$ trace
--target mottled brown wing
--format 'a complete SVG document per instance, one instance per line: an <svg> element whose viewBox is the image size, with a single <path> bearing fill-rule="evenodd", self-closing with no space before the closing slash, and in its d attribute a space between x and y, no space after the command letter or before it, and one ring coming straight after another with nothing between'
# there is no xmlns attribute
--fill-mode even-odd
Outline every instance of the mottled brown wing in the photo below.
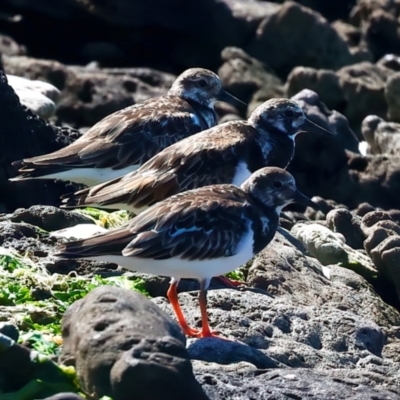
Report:
<svg viewBox="0 0 400 400"><path fill-rule="evenodd" d="M246 158L245 153L253 151L252 128L242 122L239 124L229 125L223 124L189 137L165 149L153 157L136 171L125 176L78 192L68 201L67 205L80 205L87 204L108 205L123 203L138 208L152 205L172 195L188 190L208 185L230 183L236 171L236 167L240 159ZM233 129L227 130L228 126Z"/></svg>
<svg viewBox="0 0 400 400"><path fill-rule="evenodd" d="M37 166L59 165L66 167L102 167L123 168L127 166L141 164L166 147L185 137L189 136L206 128L205 122L198 117L190 105L182 99L175 96L171 102L171 95L160 98L150 99L140 104L129 107L114 113L97 123L75 142L69 146L53 153L24 160L25 170Z"/></svg>
<svg viewBox="0 0 400 400"><path fill-rule="evenodd" d="M133 219L128 228L132 235L132 239L122 252L124 256L132 256L144 258L166 259L175 257L188 260L202 260L235 255L239 244L248 227L249 221L246 214L251 211L245 195L239 188L231 185L220 185L202 188L177 195L155 205Z"/></svg>

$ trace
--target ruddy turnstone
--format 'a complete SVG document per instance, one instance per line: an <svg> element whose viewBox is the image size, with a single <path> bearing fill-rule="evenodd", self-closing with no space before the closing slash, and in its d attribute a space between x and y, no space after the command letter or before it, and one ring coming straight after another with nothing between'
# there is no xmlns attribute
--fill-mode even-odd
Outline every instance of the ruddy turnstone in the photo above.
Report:
<svg viewBox="0 0 400 400"><path fill-rule="evenodd" d="M179 140L211 127L217 124L217 118L214 108L215 100L230 101L244 104L223 89L219 77L209 70L198 68L185 70L174 82L167 95L147 100L116 112L102 119L71 145L52 153L15 162L16 166L22 166L19 171L22 175L10 180L17 180L37 178L42 179L62 179L84 184L89 186L98 184L123 175L134 170L160 151Z"/></svg>
<svg viewBox="0 0 400 400"><path fill-rule="evenodd" d="M298 202L306 205L315 206L313 202L297 190L294 179L291 174L281 168L267 167L255 172L239 187L230 184L212 185L184 192L168 198L154 205L130 221L127 225L94 237L64 244L61 250L55 255L60 258L83 259L113 262L131 270L157 275L170 276L171 280L167 296L182 328L187 336L204 337L214 336L208 324L206 305L206 293L211 277L229 272L244 264L265 247L272 239L277 229L280 211L289 203ZM177 284L181 278L199 279L201 286L199 297L203 330L199 331L189 327L179 306L177 295Z"/></svg>
<svg viewBox="0 0 400 400"><path fill-rule="evenodd" d="M229 183L240 186L254 171L266 166L274 166L286 168L294 155L295 143L295 136L302 131L331 134L329 132L307 119L302 110L297 103L286 99L271 99L256 108L247 121L233 121L222 124L184 139L160 152L134 172L105 183L79 191L64 201L66 207L85 206L95 206L112 209L127 209L137 214L147 207L172 195L191 189L213 184Z"/></svg>

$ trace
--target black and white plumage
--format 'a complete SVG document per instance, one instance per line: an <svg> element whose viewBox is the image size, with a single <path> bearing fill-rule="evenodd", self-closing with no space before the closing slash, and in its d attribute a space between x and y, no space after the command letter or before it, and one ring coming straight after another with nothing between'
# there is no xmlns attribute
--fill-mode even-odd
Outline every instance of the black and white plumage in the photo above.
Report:
<svg viewBox="0 0 400 400"><path fill-rule="evenodd" d="M134 170L163 149L184 138L216 125L218 120L213 106L216 100L241 102L223 90L219 77L207 69L193 68L187 70L176 79L166 96L156 97L123 109L103 118L71 145L52 153L22 160L14 163L22 174L10 180L34 179L63 179L91 186L116 178Z"/></svg>
<svg viewBox="0 0 400 400"><path fill-rule="evenodd" d="M182 140L158 153L135 172L99 185L79 191L65 200L66 207L83 206L96 206L112 209L125 209L138 213L147 207L170 196L190 189L213 184L229 183L239 185L249 177L251 173L265 166L274 166L286 168L294 155L296 134L305 131L327 134L331 134L306 118L301 108L294 102L287 99L271 99L259 106L251 115L247 121L235 121L222 124Z"/></svg>
<svg viewBox="0 0 400 400"><path fill-rule="evenodd" d="M254 173L239 187L228 184L207 186L178 194L164 200L147 209L124 226L94 237L65 244L56 257L114 262L128 269L141 272L172 277L171 285L168 295L184 331L189 335L201 337L213 335L208 326L205 304L205 293L211 278L231 271L245 263L266 246L272 239L277 229L280 211L289 203L298 202L312 206L316 205L297 190L294 179L287 171L274 167L266 167ZM203 330L198 332L187 326L176 300L176 285L180 278L194 278L201 282L201 290L200 301L202 309Z"/></svg>

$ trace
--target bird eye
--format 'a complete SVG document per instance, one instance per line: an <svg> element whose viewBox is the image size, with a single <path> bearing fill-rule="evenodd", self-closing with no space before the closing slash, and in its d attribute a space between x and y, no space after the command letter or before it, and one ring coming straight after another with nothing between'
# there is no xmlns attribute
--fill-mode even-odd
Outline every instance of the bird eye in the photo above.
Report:
<svg viewBox="0 0 400 400"><path fill-rule="evenodd" d="M282 182L277 180L275 181L273 181L273 185L275 188L279 188L283 186Z"/></svg>
<svg viewBox="0 0 400 400"><path fill-rule="evenodd" d="M203 87L203 88L207 86L207 81L204 79L202 79L198 81L198 85L201 87Z"/></svg>
<svg viewBox="0 0 400 400"><path fill-rule="evenodd" d="M285 117L290 118L294 117L295 114L293 110L285 110L287 111L283 111L285 112L283 113Z"/></svg>

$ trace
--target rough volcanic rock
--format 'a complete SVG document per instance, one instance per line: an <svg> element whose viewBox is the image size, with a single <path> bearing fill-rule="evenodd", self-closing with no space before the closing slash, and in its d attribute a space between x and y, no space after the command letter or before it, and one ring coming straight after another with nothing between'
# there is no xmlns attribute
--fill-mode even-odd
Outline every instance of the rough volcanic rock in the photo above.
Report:
<svg viewBox="0 0 400 400"><path fill-rule="evenodd" d="M295 67L291 72L288 77L286 85L286 92L288 97L292 97L297 93L304 89L309 89L317 93L323 103L324 102L330 109L340 110L344 109L345 103L344 93L340 85L339 79L335 72L331 70L317 69L309 67L303 67Z"/></svg>
<svg viewBox="0 0 400 400"><path fill-rule="evenodd" d="M397 16L391 12L385 11L382 9L376 9L369 15L367 20L362 23L362 32L363 42L365 42L374 55L375 59L379 58L388 53L397 52L400 44L400 25L397 19Z"/></svg>
<svg viewBox="0 0 400 400"><path fill-rule="evenodd" d="M337 232L343 235L347 244L354 249L363 249L363 242L365 238L360 227L361 223L361 218L353 213L346 209L340 208L336 208L338 209L331 210L326 216L327 225L333 232Z"/></svg>
<svg viewBox="0 0 400 400"><path fill-rule="evenodd" d="M349 172L351 180L349 189L354 199L351 203L351 208L355 207L362 202L367 202L376 207L381 207L385 209L398 208L398 192L400 189L400 161L398 157L392 157L383 155L373 156L363 156L352 154L348 160L349 168ZM343 201L347 204L350 204L348 201Z"/></svg>
<svg viewBox="0 0 400 400"><path fill-rule="evenodd" d="M47 231L53 231L73 226L81 223L90 224L94 224L93 219L73 211L61 209L51 206L44 206L36 205L38 206L33 206L28 209L18 209L11 215L0 216L0 221L7 220L14 222L24 222L41 228Z"/></svg>
<svg viewBox="0 0 400 400"><path fill-rule="evenodd" d="M385 88L385 97L388 107L388 118L394 121L400 122L400 72L396 72L388 78Z"/></svg>
<svg viewBox="0 0 400 400"><path fill-rule="evenodd" d="M71 67L68 69L73 72L66 83L63 96L58 107L57 114L62 121L80 126L91 126L109 114L133 104L150 98L165 94L174 81L175 76L148 69L126 70L109 69L105 70L99 69Z"/></svg>
<svg viewBox="0 0 400 400"><path fill-rule="evenodd" d="M367 214L363 217L361 226L367 237L364 244L365 248L380 272L395 286L399 300L400 300L400 271L398 262L400 251L400 226L394 222L388 213L376 211Z"/></svg>
<svg viewBox="0 0 400 400"><path fill-rule="evenodd" d="M80 380L88 391L99 397L107 394L117 400L126 399L126 392L136 399L187 399L187 393L191 393L191 399L207 399L193 376L192 369L185 346L185 338L177 324L142 295L136 292L114 287L104 286L91 291L85 298L74 303L67 311L63 318L62 329L64 346L60 358L61 363L75 366Z"/></svg>
<svg viewBox="0 0 400 400"><path fill-rule="evenodd" d="M242 46L253 36L260 21L279 6L270 2L221 0L201 0L192 5L183 0L166 3L159 0L151 0L147 2L121 0L100 2L89 0L63 0L63 11L54 9L52 4L47 8L35 1L28 5L12 0L8 0L24 17L18 25L10 29L10 34L16 33L15 37L23 36L24 31L31 29L33 34L25 40L28 49L33 49L35 54L42 55L51 49L56 58L79 64L85 63L95 60L110 64L129 65L150 65L167 70L172 66L177 70L197 65L218 68L220 50L229 45ZM50 30L58 40L52 38L44 35ZM74 27L73 32L64 28L66 24ZM35 23L39 26L34 31ZM46 36L41 40L37 39Z"/></svg>
<svg viewBox="0 0 400 400"><path fill-rule="evenodd" d="M261 62L250 56L241 49L233 47L227 47L222 52L221 57L224 62L218 71L218 75L220 76L223 86L231 93L246 103L250 102L254 94L259 91L263 91L265 97L265 101L273 97L282 97L283 93L283 89L281 80ZM253 107L251 106L246 110L250 113Z"/></svg>
<svg viewBox="0 0 400 400"><path fill-rule="evenodd" d="M216 66L219 60L220 51L228 45L243 46L254 34L260 21L275 10L278 6L269 2L222 0L224 1L202 0L190 5L182 0L176 1L173 5L157 0L151 0L150 2L117 0L99 3L91 0L77 0L75 1L90 12L119 27L125 32L129 46L141 48L145 45L143 38L151 47L158 49L157 60L164 58L168 59L181 68L202 64L208 66ZM119 45L129 54L133 53L124 41L118 41ZM153 27L152 33L149 27ZM142 37L137 34L138 30Z"/></svg>
<svg viewBox="0 0 400 400"><path fill-rule="evenodd" d="M174 75L149 68L100 68L96 65L87 67L69 66L53 61L36 59L27 57L4 57L4 67L7 73L25 77L31 79L40 79L50 83L61 90L61 97L57 109L58 122L67 123L76 127L91 126L111 113L135 103L157 96L166 94L176 77Z"/></svg>
<svg viewBox="0 0 400 400"><path fill-rule="evenodd" d="M385 83L389 75L389 71L369 62L363 62L345 67L337 71L346 102L344 113L347 117L353 126L358 126L367 115L372 113L382 117L386 116L387 106L384 95Z"/></svg>
<svg viewBox="0 0 400 400"><path fill-rule="evenodd" d="M60 90L63 90L70 73L71 73L65 65L57 61L53 60L38 59L25 56L17 56L9 57L3 56L3 65L6 72L8 74L24 77L33 80L41 80L50 83Z"/></svg>
<svg viewBox="0 0 400 400"><path fill-rule="evenodd" d="M8 178L15 176L16 172L11 163L22 158L54 151L80 135L77 131L53 127L35 115L29 110L21 105L17 96L13 90L8 84L4 72L0 70L0 106L3 111L0 115L0 136L2 140L2 151L0 159L0 206L3 211L31 205L39 202L50 204L58 203L60 194L73 191L74 187L70 187L64 183L49 183L37 185L37 182L15 183L8 182Z"/></svg>
<svg viewBox="0 0 400 400"><path fill-rule="evenodd" d="M400 155L400 124L393 122L387 122L381 118L375 115L368 115L363 121L361 127L361 132L365 140L368 144L368 154L384 154L398 156Z"/></svg>
<svg viewBox="0 0 400 400"><path fill-rule="evenodd" d="M340 233L331 231L330 229L320 224L312 223L305 223L301 222L296 224L292 227L291 232L304 246L310 255L318 259L322 265L338 265L353 270L370 281L376 277L377 271L370 258L360 251L355 250L345 243L345 237Z"/></svg>
<svg viewBox="0 0 400 400"><path fill-rule="evenodd" d="M276 362L279 368L276 376L292 373L298 376L298 383L305 379L298 375L302 368L314 368L334 380L336 374L343 375L353 370L352 378L364 377L358 384L366 385L361 390L392 390L394 399L400 395L400 389L396 386L398 359L393 352L400 347L400 340L390 328L400 323L400 314L382 300L365 280L353 271L334 265L324 267L315 259L305 254L278 233L268 247L254 258L247 273L247 282L251 288L212 290L208 292L208 308L211 327L225 336L238 340L263 353ZM195 361L197 376L206 391L218 390L221 397L228 397L231 389L223 383L234 382L231 372L234 364L225 367L220 365L220 371L228 371L223 374L216 374L211 367L210 373L205 374L208 365ZM257 362L242 354L243 366L240 371L243 379L238 390L238 398L246 398L244 393L250 396L250 382L254 382L254 373ZM192 293L181 293L179 297L184 312L192 326L201 325L197 299ZM208 363L226 364L226 352L220 349L219 339L209 339L205 345ZM154 302L170 313L169 307L163 298L155 298ZM269 391L277 390L277 382L262 382ZM370 369L375 364L375 378L368 380ZM328 385L317 390L329 390ZM330 398L320 393L319 398ZM236 362L241 362L238 352ZM299 395L300 400L307 397Z"/></svg>
<svg viewBox="0 0 400 400"><path fill-rule="evenodd" d="M244 48L250 55L264 62L281 76L287 76L294 67L300 65L321 68L337 69L352 62L352 57L348 45L321 15L292 1L288 1L283 4L281 8L264 20L260 25L252 42Z"/></svg>
<svg viewBox="0 0 400 400"><path fill-rule="evenodd" d="M315 92L305 89L291 98L299 103L309 118L335 134L334 136L316 135L306 133L296 136L296 150L294 158L288 168L295 178L299 188L310 196L316 195L335 200L348 205L346 190L348 181L348 158L346 149L358 152L358 141L350 127L346 118L341 114L335 111L330 111L321 101ZM339 193L338 188L345 191Z"/></svg>
<svg viewBox="0 0 400 400"><path fill-rule="evenodd" d="M314 370L299 368L289 370L262 370L250 369L245 363L233 364L229 366L223 366L214 363L204 364L193 363L196 377L209 397L214 400L231 398L237 400L259 399L268 400L282 400L293 399L300 400L317 399L352 400L380 399L395 400L400 399L392 379L385 376L385 367L380 367L380 358L374 357L370 362L370 369L357 370L344 368L342 369ZM389 370L393 377L398 379L398 370ZM386 387L386 383L390 385L390 388Z"/></svg>

